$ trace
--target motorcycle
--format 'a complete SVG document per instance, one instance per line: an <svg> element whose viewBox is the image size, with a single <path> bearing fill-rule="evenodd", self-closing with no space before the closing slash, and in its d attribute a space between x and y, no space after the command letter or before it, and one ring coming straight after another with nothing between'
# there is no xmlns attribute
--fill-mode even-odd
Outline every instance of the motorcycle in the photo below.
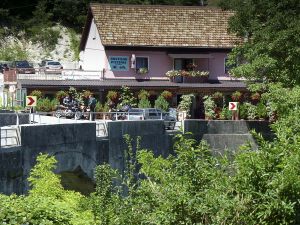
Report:
<svg viewBox="0 0 300 225"><path fill-rule="evenodd" d="M62 105L59 105L55 113L55 116L58 118L64 117L70 119L75 118L75 120L79 120L83 118L84 115L81 109L78 105L71 105L71 104L66 106Z"/></svg>

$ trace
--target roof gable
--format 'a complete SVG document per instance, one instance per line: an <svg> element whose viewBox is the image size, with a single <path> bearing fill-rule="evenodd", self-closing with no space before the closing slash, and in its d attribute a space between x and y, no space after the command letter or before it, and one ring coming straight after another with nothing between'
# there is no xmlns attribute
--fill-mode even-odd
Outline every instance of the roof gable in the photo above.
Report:
<svg viewBox="0 0 300 225"><path fill-rule="evenodd" d="M118 5L93 3L90 5L92 14L95 20L96 25L100 33L101 41L104 46L138 46L161 47L194 47L217 48L232 48L240 39L233 35L228 33L228 18L234 13L229 11L224 11L218 8L178 6L137 5Z"/></svg>

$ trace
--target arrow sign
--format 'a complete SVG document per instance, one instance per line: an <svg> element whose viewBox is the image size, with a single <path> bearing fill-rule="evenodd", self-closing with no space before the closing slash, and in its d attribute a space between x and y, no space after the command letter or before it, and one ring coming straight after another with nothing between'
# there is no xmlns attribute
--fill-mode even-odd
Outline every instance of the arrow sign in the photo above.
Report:
<svg viewBox="0 0 300 225"><path fill-rule="evenodd" d="M229 102L229 110L234 111L238 110L237 109L238 102Z"/></svg>
<svg viewBox="0 0 300 225"><path fill-rule="evenodd" d="M26 106L36 106L37 101L37 97L35 96L26 96Z"/></svg>

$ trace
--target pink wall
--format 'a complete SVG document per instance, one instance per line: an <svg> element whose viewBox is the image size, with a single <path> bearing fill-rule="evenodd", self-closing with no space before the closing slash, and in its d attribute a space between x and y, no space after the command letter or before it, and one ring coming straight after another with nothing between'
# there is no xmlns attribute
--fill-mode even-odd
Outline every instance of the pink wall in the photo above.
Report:
<svg viewBox="0 0 300 225"><path fill-rule="evenodd" d="M225 59L227 56L227 54L225 53L211 53L211 57L209 61L209 68L210 74L209 79L214 80L220 79L222 77L230 77L226 74L225 73Z"/></svg>
<svg viewBox="0 0 300 225"><path fill-rule="evenodd" d="M173 66L173 62L171 58L165 53L167 52L158 52L154 51L150 52L146 51L125 51L111 50L107 50L106 53L107 59L106 57L105 76L107 78L129 79L132 78L140 78L151 77L151 79L168 79L165 75L165 73L169 70L171 70ZM128 71L113 71L109 70L108 65L109 67L108 62L109 56L127 56L129 60ZM130 68L131 64L130 60L133 53L136 57L142 56L140 57L147 57L150 59L148 60L149 66L149 71L148 73L144 75L136 73L136 70Z"/></svg>
<svg viewBox="0 0 300 225"><path fill-rule="evenodd" d="M129 79L140 78L142 79L146 77L153 79L168 79L165 75L166 72L173 69L173 58L169 57L166 52L152 51L128 51L110 50L106 50L105 69L106 70L105 75L106 78L119 79ZM193 60L197 66L196 70L202 70L210 72L209 79L213 80L229 77L225 73L225 69L224 62L227 55L226 53L210 53L208 58L200 58ZM130 60L133 53L135 56L148 57L149 59L149 72L145 75L137 74L135 70L130 68L131 64ZM128 65L128 71L115 71L109 70L109 64L108 62L109 56L127 56L129 60Z"/></svg>

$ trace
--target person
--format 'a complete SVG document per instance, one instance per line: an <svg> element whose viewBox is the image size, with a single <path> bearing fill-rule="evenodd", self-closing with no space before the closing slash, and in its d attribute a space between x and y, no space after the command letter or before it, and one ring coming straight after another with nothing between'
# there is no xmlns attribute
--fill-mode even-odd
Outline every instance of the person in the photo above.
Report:
<svg viewBox="0 0 300 225"><path fill-rule="evenodd" d="M71 106L73 102L72 97L69 93L63 100L63 104L64 106L69 107Z"/></svg>
<svg viewBox="0 0 300 225"><path fill-rule="evenodd" d="M90 110L90 120L94 121L95 119L95 111L96 103L96 99L95 99L93 94L91 94L90 93L88 106Z"/></svg>

